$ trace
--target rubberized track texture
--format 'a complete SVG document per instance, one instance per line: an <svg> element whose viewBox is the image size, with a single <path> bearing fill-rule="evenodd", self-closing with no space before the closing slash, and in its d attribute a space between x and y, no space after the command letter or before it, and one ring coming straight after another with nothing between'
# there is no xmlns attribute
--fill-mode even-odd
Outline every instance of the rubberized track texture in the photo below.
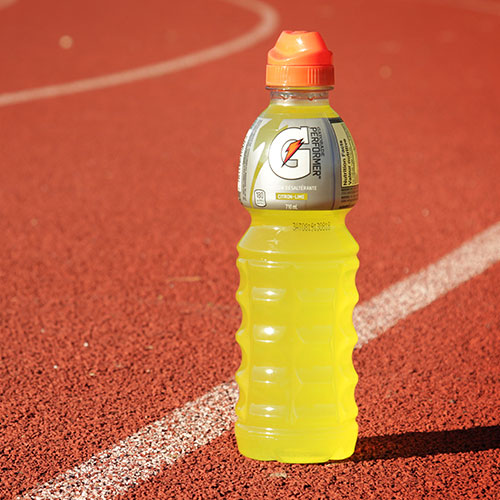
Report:
<svg viewBox="0 0 500 500"><path fill-rule="evenodd" d="M499 366L500 194L498 168L500 5L496 0L364 0L311 2L231 0L66 2L51 0L0 0L0 357L0 498L36 499L281 499L494 499L499 497ZM360 342L353 356L360 379L357 389L360 437L354 456L346 461L316 465L288 465L250 461L238 454L232 428L236 390L233 378L241 355L234 339L241 313L233 295L237 287L236 244L250 222L236 195L237 162L244 134L269 99L264 87L265 56L281 29L317 29L333 50L338 82L331 101L348 125L357 143L361 170L361 197L347 223L360 245L359 304L354 314Z"/></svg>

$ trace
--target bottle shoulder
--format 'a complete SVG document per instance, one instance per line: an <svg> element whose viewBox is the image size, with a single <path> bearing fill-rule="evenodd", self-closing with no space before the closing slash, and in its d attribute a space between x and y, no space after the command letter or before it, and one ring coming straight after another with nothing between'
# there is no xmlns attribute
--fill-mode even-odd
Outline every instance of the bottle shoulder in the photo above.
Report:
<svg viewBox="0 0 500 500"><path fill-rule="evenodd" d="M328 104L321 105L304 103L302 104L280 104L271 102L262 112L259 116L261 118L275 118L280 116L284 118L335 118L339 117L338 113Z"/></svg>

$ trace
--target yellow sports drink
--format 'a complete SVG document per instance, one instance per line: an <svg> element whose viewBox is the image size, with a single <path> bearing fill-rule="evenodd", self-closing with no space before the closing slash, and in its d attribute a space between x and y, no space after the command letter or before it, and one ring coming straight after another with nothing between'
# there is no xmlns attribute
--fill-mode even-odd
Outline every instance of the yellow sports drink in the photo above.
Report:
<svg viewBox="0 0 500 500"><path fill-rule="evenodd" d="M352 352L357 340L352 320L352 312L358 298L355 282L358 246L345 225L345 216L358 199L358 173L356 149L347 127L329 104L328 93L333 88L334 78L331 54L318 32L284 31L269 54L266 75L267 88L271 91L271 102L248 131L241 153L238 181L239 199L251 214L251 225L238 245L240 281L237 297L242 309L242 322L236 336L242 352L242 362L236 376L240 391L235 430L239 450L244 455L253 459L298 463L320 462L347 458L353 453L357 438L357 410L354 393L357 377L352 360Z"/></svg>

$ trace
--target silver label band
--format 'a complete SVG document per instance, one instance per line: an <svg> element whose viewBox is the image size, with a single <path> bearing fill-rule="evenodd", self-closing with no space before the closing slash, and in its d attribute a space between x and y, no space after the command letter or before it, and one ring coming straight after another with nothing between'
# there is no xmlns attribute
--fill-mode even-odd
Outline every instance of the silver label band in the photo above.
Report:
<svg viewBox="0 0 500 500"><path fill-rule="evenodd" d="M358 168L356 148L349 132L343 121L339 118L288 119L259 117L248 131L241 153L238 177L238 189L240 202L246 207L281 210L327 210L352 207L358 199Z"/></svg>

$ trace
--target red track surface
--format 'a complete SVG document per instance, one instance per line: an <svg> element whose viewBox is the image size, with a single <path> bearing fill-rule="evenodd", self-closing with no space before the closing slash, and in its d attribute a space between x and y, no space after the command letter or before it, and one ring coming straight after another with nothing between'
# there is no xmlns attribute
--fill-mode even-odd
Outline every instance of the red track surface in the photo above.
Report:
<svg viewBox="0 0 500 500"><path fill-rule="evenodd" d="M240 356L233 338L241 317L233 296L238 283L235 244L248 225L248 217L236 200L236 166L243 135L267 101L263 85L265 54L275 37L239 54L164 77L103 90L0 108L2 137L0 173L0 382L0 498L11 498L80 463L233 376ZM499 219L498 149L500 17L432 2L395 0L303 3L273 0L284 28L320 30L335 54L337 81L332 103L349 125L358 146L362 177L361 201L350 216L349 226L360 244L361 267L357 280L362 301L432 262ZM498 335L500 331L498 289L500 267L494 267L402 322L357 352L360 443L352 461L318 466L262 464L238 456L231 432L176 463L123 498L494 498L498 494L499 404ZM254 14L222 2L190 2L174 8L167 2L114 2L103 11L100 2L83 3L72 12L60 2L22 1L0 12L0 93L103 74L164 60L236 37L257 23ZM57 44L61 35L72 35L74 46L65 51Z"/></svg>

